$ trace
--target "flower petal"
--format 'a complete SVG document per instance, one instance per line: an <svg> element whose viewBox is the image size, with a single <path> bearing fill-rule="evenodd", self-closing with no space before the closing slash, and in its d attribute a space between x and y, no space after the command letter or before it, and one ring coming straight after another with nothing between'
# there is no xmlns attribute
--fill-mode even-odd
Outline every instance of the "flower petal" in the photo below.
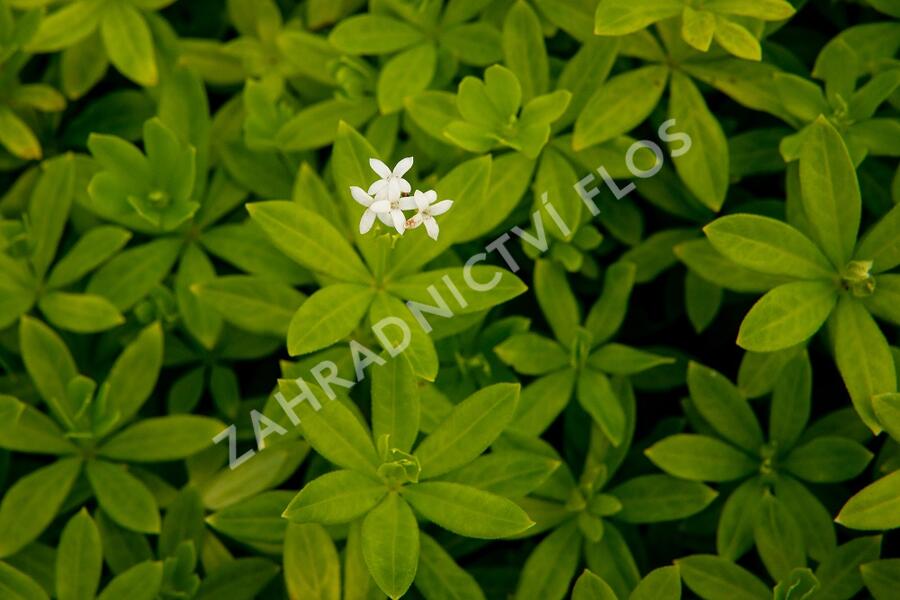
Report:
<svg viewBox="0 0 900 600"><path fill-rule="evenodd" d="M388 184L388 180L384 179L380 179L371 184L368 190L369 194L376 198L380 195L382 195L386 192Z"/></svg>
<svg viewBox="0 0 900 600"><path fill-rule="evenodd" d="M453 200L444 200L435 204L430 207L430 213L435 216L440 215L445 213L451 208L453 204Z"/></svg>
<svg viewBox="0 0 900 600"><path fill-rule="evenodd" d="M428 205L433 204L437 200L438 196L436 190L429 190L423 194Z"/></svg>
<svg viewBox="0 0 900 600"><path fill-rule="evenodd" d="M369 163L372 170L376 172L380 177L385 178L390 177L392 173L390 168L386 164L380 160L376 158L370 158Z"/></svg>
<svg viewBox="0 0 900 600"><path fill-rule="evenodd" d="M399 205L402 210L411 210L422 209L418 205L414 198L410 196L400 197Z"/></svg>
<svg viewBox="0 0 900 600"><path fill-rule="evenodd" d="M434 240L438 239L439 230L439 226L434 218L426 217L423 221L428 235Z"/></svg>
<svg viewBox="0 0 900 600"><path fill-rule="evenodd" d="M399 186L402 192L408 194L410 193L412 189L410 183L402 178L397 180L399 182Z"/></svg>
<svg viewBox="0 0 900 600"><path fill-rule="evenodd" d="M400 184L398 179L392 177L387 180L388 184L387 189L387 195L388 199L392 201L396 201L400 199L402 194Z"/></svg>
<svg viewBox="0 0 900 600"><path fill-rule="evenodd" d="M402 235L405 231L406 217L400 209L392 209L391 212L391 216L393 221L393 225L397 232Z"/></svg>
<svg viewBox="0 0 900 600"><path fill-rule="evenodd" d="M356 186L351 186L350 190L352 195L353 199L363 206L368 207L373 203L373 198L362 189Z"/></svg>
<svg viewBox="0 0 900 600"><path fill-rule="evenodd" d="M397 177L401 177L411 169L413 165L414 161L414 157L406 157L399 161L393 170L392 174Z"/></svg>
<svg viewBox="0 0 900 600"><path fill-rule="evenodd" d="M382 222L385 226L389 227L393 227L393 221L390 212L382 212L380 213L376 213L378 220Z"/></svg>
<svg viewBox="0 0 900 600"><path fill-rule="evenodd" d="M361 234L366 234L372 227L374 223L376 217L376 213L371 210L367 209L363 214L360 221L359 226L359 230Z"/></svg>
<svg viewBox="0 0 900 600"><path fill-rule="evenodd" d="M369 207L373 212L380 213L388 213L391 209L391 203L388 199L374 201Z"/></svg>
<svg viewBox="0 0 900 600"><path fill-rule="evenodd" d="M412 198L417 208L421 211L428 207L428 203L427 198L425 194L419 190L416 190Z"/></svg>

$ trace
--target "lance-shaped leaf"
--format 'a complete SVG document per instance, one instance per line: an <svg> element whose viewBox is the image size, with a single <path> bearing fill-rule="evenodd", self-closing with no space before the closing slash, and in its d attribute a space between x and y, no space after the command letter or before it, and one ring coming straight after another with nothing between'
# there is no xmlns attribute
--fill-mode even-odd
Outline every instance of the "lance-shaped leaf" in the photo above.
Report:
<svg viewBox="0 0 900 600"><path fill-rule="evenodd" d="M108 400L114 411L119 411L119 423L127 421L139 410L155 388L163 359L163 333L159 323L154 323L145 328L125 349L115 362L106 381Z"/></svg>
<svg viewBox="0 0 900 600"><path fill-rule="evenodd" d="M800 177L802 205L816 242L837 269L843 268L853 254L861 218L861 200L858 181L847 149L840 135L826 119L820 116L811 126L800 156Z"/></svg>
<svg viewBox="0 0 900 600"><path fill-rule="evenodd" d="M117 576L105 587L102 593L98 596L98 600L116 600L120 598L128 598L132 600L153 600L159 592L163 582L163 563L146 561L135 565Z"/></svg>
<svg viewBox="0 0 900 600"><path fill-rule="evenodd" d="M526 513L517 505L511 501L491 493L458 483L436 481L407 485L401 489L401 495L420 513L431 521L450 531L466 537L492 539L516 535L531 527L533 523Z"/></svg>
<svg viewBox="0 0 900 600"><path fill-rule="evenodd" d="M714 430L725 439L752 453L757 452L763 443L762 431L750 405L737 388L720 373L692 361L688 367L688 387L693 405Z"/></svg>
<svg viewBox="0 0 900 600"><path fill-rule="evenodd" d="M421 442L414 452L421 464L421 478L426 479L441 475L466 464L486 450L503 431L510 422L515 412L521 388L518 384L495 384L477 392L458 404L437 429Z"/></svg>
<svg viewBox="0 0 900 600"><path fill-rule="evenodd" d="M704 228L704 232L715 249L741 266L760 272L800 279L828 279L834 277L835 270L822 253L806 236L786 223L764 216L739 214L721 217Z"/></svg>
<svg viewBox="0 0 900 600"><path fill-rule="evenodd" d="M895 392L897 388L895 365L885 337L872 317L859 302L845 295L838 303L833 316L833 330L836 362L856 410L862 420L873 432L878 433L881 429L872 407L872 397L879 394Z"/></svg>
<svg viewBox="0 0 900 600"><path fill-rule="evenodd" d="M872 454L857 442L838 436L820 436L794 449L783 461L784 467L799 478L810 482L821 483L843 481L857 476L871 460Z"/></svg>
<svg viewBox="0 0 900 600"><path fill-rule="evenodd" d="M284 577L290 596L297 598L307 598L319 600L339 600L341 587L340 566L337 550L327 531L321 525L292 523L288 525L284 542Z"/></svg>
<svg viewBox="0 0 900 600"><path fill-rule="evenodd" d="M21 452L48 454L74 454L78 448L68 440L55 422L37 409L10 396L0 395L0 447Z"/></svg>
<svg viewBox="0 0 900 600"><path fill-rule="evenodd" d="M371 394L372 400L372 423L374 439L378 439L388 434L390 447L409 453L418 435L420 414L419 390L410 363L403 354L389 360L383 365L373 365Z"/></svg>
<svg viewBox="0 0 900 600"><path fill-rule="evenodd" d="M368 310L375 293L373 288L347 283L339 283L322 288L307 299L294 314L290 321L287 341L289 353L293 356L311 353L328 347L349 335L358 325Z"/></svg>
<svg viewBox="0 0 900 600"><path fill-rule="evenodd" d="M381 503L367 515L362 524L362 552L370 573L381 590L391 598L395 600L405 594L415 578L419 557L419 529L412 511L407 503L395 492L391 492Z"/></svg>
<svg viewBox="0 0 900 600"><path fill-rule="evenodd" d="M672 75L670 95L669 118L674 119L677 130L691 137L691 145L688 151L673 157L675 168L684 184L705 206L717 212L724 203L729 183L729 153L727 141L718 120L709 110L700 92L688 76L675 71ZM677 150L679 142L672 149Z"/></svg>
<svg viewBox="0 0 900 600"><path fill-rule="evenodd" d="M884 530L900 527L900 471L896 471L867 486L849 499L835 519L837 523L852 529L871 530Z"/></svg>
<svg viewBox="0 0 900 600"><path fill-rule="evenodd" d="M804 548L802 531L782 502L771 494L765 494L757 512L754 528L754 539L761 558L767 570L776 582L786 578L794 568L800 568L806 565L806 553Z"/></svg>
<svg viewBox="0 0 900 600"><path fill-rule="evenodd" d="M363 515L376 506L387 493L387 487L371 478L350 470L339 470L321 476L306 484L290 503L282 516L295 523L319 523L329 525L349 522Z"/></svg>
<svg viewBox="0 0 900 600"><path fill-rule="evenodd" d="M484 600L485 596L475 578L457 564L451 555L445 550L430 536L420 532L420 546L419 563L415 579L415 585L426 597L447 600Z"/></svg>
<svg viewBox="0 0 900 600"><path fill-rule="evenodd" d="M689 434L678 434L665 438L644 451L652 462L668 473L686 479L698 481L728 481L741 478L753 472L759 466L750 456L719 440L701 435Z"/></svg>
<svg viewBox="0 0 900 600"><path fill-rule="evenodd" d="M160 529L160 519L156 500L144 483L128 472L121 466L98 460L87 462L87 475L99 503L106 513L119 524L128 529L144 533L158 533Z"/></svg>
<svg viewBox="0 0 900 600"><path fill-rule="evenodd" d="M177 415L144 419L118 433L102 444L98 451L99 456L130 462L155 462L175 460L186 458L213 444L213 437L224 429L225 425L219 420L207 417L191 415Z"/></svg>
<svg viewBox="0 0 900 600"><path fill-rule="evenodd" d="M596 11L594 33L598 35L619 36L624 35L638 31L654 23L680 14L684 5L680 0L651 0L640 3L630 2L626 0L601 0Z"/></svg>
<svg viewBox="0 0 900 600"><path fill-rule="evenodd" d="M687 586L701 597L710 600L770 600L771 593L767 586L750 572L726 559L710 555L692 555L675 561Z"/></svg>
<svg viewBox="0 0 900 600"><path fill-rule="evenodd" d="M97 527L85 509L83 509L68 522L61 535L56 564L56 597L60 600L90 600L94 598L99 585L102 567L102 552L100 536Z"/></svg>
<svg viewBox="0 0 900 600"><path fill-rule="evenodd" d="M284 201L269 201L247 205L247 209L255 222L259 224L268 235L273 243L288 256L309 269L343 281L358 283L368 282L371 278L368 271L352 248L335 227L323 217L292 202Z"/></svg>
<svg viewBox="0 0 900 600"><path fill-rule="evenodd" d="M7 489L0 505L0 557L7 557L15 554L39 536L55 517L81 471L81 460L76 458L64 459L34 471L18 480Z"/></svg>
<svg viewBox="0 0 900 600"><path fill-rule="evenodd" d="M773 289L760 299L746 315L739 330L737 342L744 349L759 352L767 352L781 350L800 343L808 339L817 332L832 312L838 297L836 286L831 281L801 281L782 285Z"/></svg>
<svg viewBox="0 0 900 600"><path fill-rule="evenodd" d="M622 501L622 509L614 516L626 522L637 523L648 523L680 519L690 516L702 510L714 500L719 493L698 482L685 481L665 475L648 475L634 478L608 492Z"/></svg>

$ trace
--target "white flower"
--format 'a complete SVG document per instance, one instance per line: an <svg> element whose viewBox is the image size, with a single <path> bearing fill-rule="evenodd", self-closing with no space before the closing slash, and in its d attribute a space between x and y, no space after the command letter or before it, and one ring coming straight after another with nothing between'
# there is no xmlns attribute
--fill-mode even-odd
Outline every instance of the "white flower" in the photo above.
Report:
<svg viewBox="0 0 900 600"><path fill-rule="evenodd" d="M412 199L415 206L418 210L417 214L407 221L406 226L412 229L424 224L428 235L434 240L437 240L439 232L439 227L434 217L446 213L451 207L454 201L450 200L444 200L434 203L437 199L437 194L433 189L423 193L417 189Z"/></svg>
<svg viewBox="0 0 900 600"><path fill-rule="evenodd" d="M362 189L353 185L350 189L352 197L360 204L367 208L361 218L359 226L360 235L368 232L371 228L377 215L370 207L376 201Z"/></svg>
<svg viewBox="0 0 900 600"><path fill-rule="evenodd" d="M371 229L376 217L389 227L394 227L401 236L405 232L406 218L402 211L417 208L414 200L409 197L399 197L396 201L384 200L377 200L356 185L350 188L352 197L360 204L366 208L360 220L359 228L360 234L365 234Z"/></svg>
<svg viewBox="0 0 900 600"><path fill-rule="evenodd" d="M409 194L412 186L402 177L413 167L414 157L407 157L399 161L392 171L384 162L374 158L370 158L369 163L371 167L381 178L369 187L368 194L379 200L398 200L403 193Z"/></svg>

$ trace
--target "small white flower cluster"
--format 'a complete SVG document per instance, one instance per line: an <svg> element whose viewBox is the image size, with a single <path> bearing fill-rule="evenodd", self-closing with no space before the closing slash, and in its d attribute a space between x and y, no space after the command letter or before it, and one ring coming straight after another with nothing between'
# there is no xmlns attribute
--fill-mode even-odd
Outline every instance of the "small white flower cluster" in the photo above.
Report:
<svg viewBox="0 0 900 600"><path fill-rule="evenodd" d="M380 179L371 184L367 191L355 186L350 187L352 198L366 208L361 218L359 228L361 234L367 233L372 227L376 217L385 225L394 228L400 236L408 229L412 229L424 225L428 235L434 240L438 239L439 229L435 217L448 211L453 203L452 199L437 202L437 193L433 190L422 192L418 190L410 196L411 186L403 177L413 166L413 156L400 160L392 171L383 161L373 158L368 162ZM404 210L417 210L416 214L409 218L404 214Z"/></svg>

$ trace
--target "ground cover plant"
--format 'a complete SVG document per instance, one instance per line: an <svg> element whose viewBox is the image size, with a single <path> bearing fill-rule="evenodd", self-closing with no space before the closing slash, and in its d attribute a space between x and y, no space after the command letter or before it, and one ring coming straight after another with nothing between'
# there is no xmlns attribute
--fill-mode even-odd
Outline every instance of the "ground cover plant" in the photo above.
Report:
<svg viewBox="0 0 900 600"><path fill-rule="evenodd" d="M900 1L879 0L0 0L0 599L119 600L191 599L658 600L894 600L900 588L900 59Z"/></svg>

